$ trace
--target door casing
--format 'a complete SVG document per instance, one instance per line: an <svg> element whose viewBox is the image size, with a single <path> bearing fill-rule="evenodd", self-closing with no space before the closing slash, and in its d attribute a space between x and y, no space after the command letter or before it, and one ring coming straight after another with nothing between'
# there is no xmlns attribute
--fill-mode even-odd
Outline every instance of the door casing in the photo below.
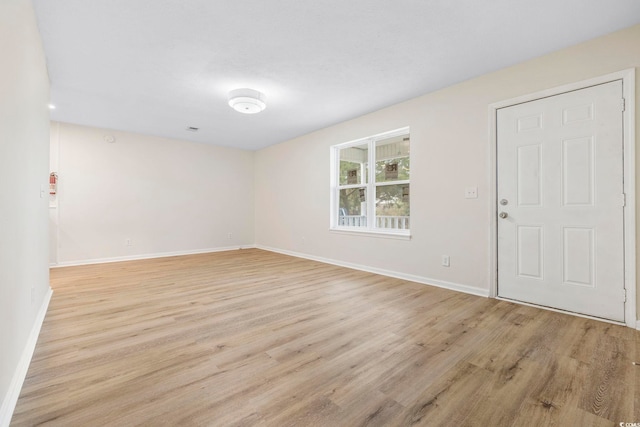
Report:
<svg viewBox="0 0 640 427"><path fill-rule="evenodd" d="M489 122L490 136L489 163L490 167L489 181L490 196L489 200L490 228L489 297L497 298L497 276L498 268L497 253L498 249L497 240L498 201L497 196L497 113L498 109L593 86L621 79L623 83L623 96L626 101L623 114L624 172L624 191L626 195L626 204L624 208L624 247L625 253L624 260L626 297L625 308L625 325L640 330L640 321L636 320L636 231L635 156L635 69L629 69L574 83L561 86L495 103L489 105ZM548 310L564 312L564 311L541 307ZM591 317L572 313L578 316ZM607 321L599 318L593 318L602 321ZM526 305L532 304L520 303Z"/></svg>

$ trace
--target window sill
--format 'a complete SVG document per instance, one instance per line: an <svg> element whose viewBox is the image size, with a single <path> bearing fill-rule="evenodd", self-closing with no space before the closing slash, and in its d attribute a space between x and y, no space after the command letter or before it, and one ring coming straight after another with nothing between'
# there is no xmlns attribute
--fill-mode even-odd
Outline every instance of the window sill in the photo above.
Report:
<svg viewBox="0 0 640 427"><path fill-rule="evenodd" d="M329 232L340 234L355 235L372 237L393 239L404 240L411 240L410 230L392 231L372 230L366 229L348 228L337 227L333 228L330 228Z"/></svg>

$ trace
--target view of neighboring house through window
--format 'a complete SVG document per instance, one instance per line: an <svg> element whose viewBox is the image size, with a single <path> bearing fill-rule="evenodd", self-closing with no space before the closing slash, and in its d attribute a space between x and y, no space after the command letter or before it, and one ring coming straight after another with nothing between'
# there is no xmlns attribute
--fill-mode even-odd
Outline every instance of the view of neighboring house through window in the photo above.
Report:
<svg viewBox="0 0 640 427"><path fill-rule="evenodd" d="M402 129L339 145L332 147L332 228L340 230L383 232L393 234L408 234L410 226L410 138L409 128Z"/></svg>

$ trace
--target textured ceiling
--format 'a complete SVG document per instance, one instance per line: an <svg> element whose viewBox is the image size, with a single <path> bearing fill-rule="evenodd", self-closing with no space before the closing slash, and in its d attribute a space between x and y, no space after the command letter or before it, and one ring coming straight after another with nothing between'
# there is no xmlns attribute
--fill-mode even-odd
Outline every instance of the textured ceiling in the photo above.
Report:
<svg viewBox="0 0 640 427"><path fill-rule="evenodd" d="M640 0L314 0L34 0L47 58L52 87L53 120L256 150L456 83L501 68L636 24L640 22ZM267 97L267 110L257 115L242 115L227 106L227 92L243 86L263 91ZM184 130L191 126L201 128L197 134Z"/></svg>

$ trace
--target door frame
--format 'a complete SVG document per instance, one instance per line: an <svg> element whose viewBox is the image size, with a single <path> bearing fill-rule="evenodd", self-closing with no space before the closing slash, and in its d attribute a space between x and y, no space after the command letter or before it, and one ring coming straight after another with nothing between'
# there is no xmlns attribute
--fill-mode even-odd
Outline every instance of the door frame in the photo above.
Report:
<svg viewBox="0 0 640 427"><path fill-rule="evenodd" d="M622 79L623 89L623 96L626 102L623 114L623 149L624 163L623 186L626 199L624 210L624 278L626 293L625 312L625 323L620 323L571 312L576 315L628 326L640 330L640 321L636 321L636 201L635 144L636 140L635 131L635 122L636 118L635 107L635 67L610 74L556 87L494 103L489 105L489 157L489 191L490 245L489 298L499 298L497 294L498 280L498 255L497 232L498 228L497 171L497 113L499 109L594 86ZM565 311L547 308L554 311L565 312ZM527 305L533 304L521 303Z"/></svg>

